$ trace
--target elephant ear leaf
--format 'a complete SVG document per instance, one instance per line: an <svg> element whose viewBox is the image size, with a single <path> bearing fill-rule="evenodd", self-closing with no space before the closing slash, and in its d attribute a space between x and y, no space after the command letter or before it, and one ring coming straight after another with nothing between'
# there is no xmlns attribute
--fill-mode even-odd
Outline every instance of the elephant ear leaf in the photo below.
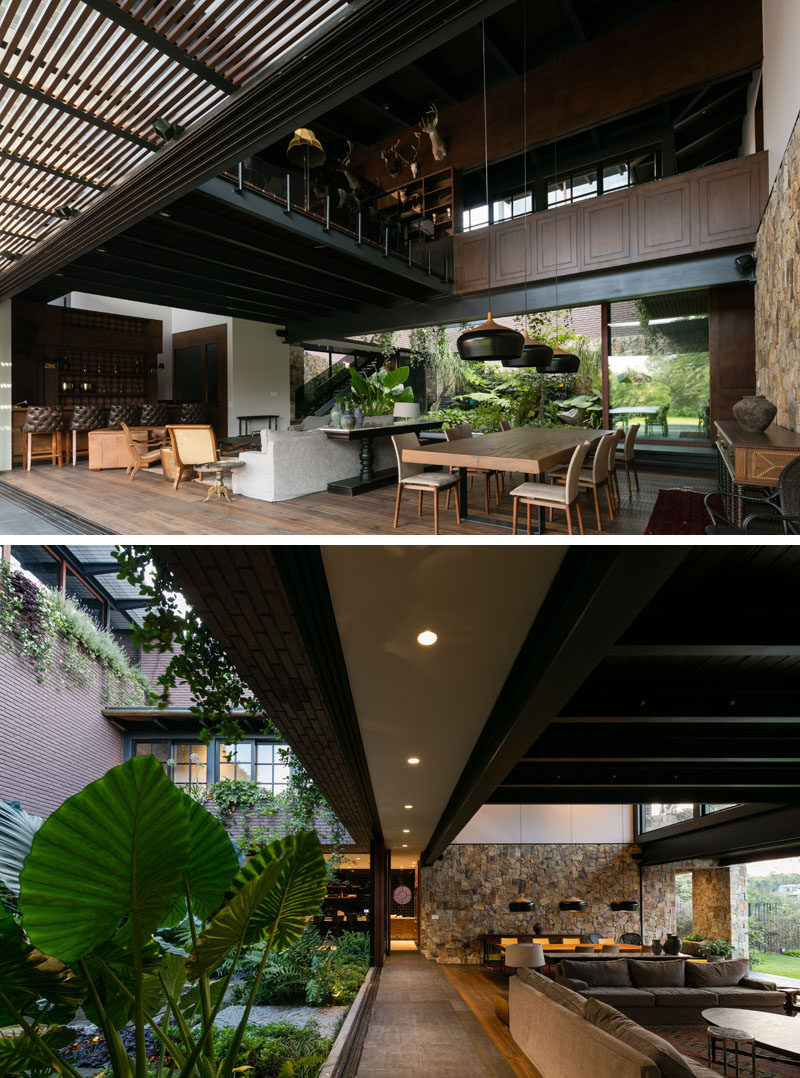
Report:
<svg viewBox="0 0 800 1078"><path fill-rule="evenodd" d="M0 881L15 895L19 895L19 876L25 859L30 850L34 836L43 823L42 817L29 815L14 801L0 801Z"/></svg>
<svg viewBox="0 0 800 1078"><path fill-rule="evenodd" d="M52 1071L52 1062L47 1053L31 1038L24 1036L0 1038L0 1078L8 1074L32 1074ZM75 1039L75 1031L67 1028L48 1029L41 1038L49 1048L55 1051L70 1044Z"/></svg>
<svg viewBox="0 0 800 1078"><path fill-rule="evenodd" d="M71 969L56 959L46 956L26 942L18 926L8 917L4 917L0 923L0 987L13 1004L20 1009L25 1009L29 1004L42 999L55 1006L67 1008L73 1011L80 1005L85 995L86 987L82 979L76 976Z"/></svg>
<svg viewBox="0 0 800 1078"><path fill-rule="evenodd" d="M189 826L185 796L172 784L154 755L136 757L113 769L64 802L44 823L36 833L20 879L20 906L26 931L32 944L70 964L112 937L122 923L130 932L132 946L142 945L169 909L181 884L189 849Z"/></svg>
<svg viewBox="0 0 800 1078"><path fill-rule="evenodd" d="M362 397L369 396L370 388L367 381L360 372L355 369L355 367L351 367L350 371L351 381L352 388Z"/></svg>
<svg viewBox="0 0 800 1078"><path fill-rule="evenodd" d="M189 824L189 853L186 868L186 881L191 897L194 914L203 920L208 919L222 904L227 889L239 866L237 854L229 835L219 821L200 804L185 794L181 794L186 800Z"/></svg>
<svg viewBox="0 0 800 1078"><path fill-rule="evenodd" d="M313 830L281 838L267 846L243 865L232 882L232 890L247 886L252 879L265 872L272 863L281 862L283 867L272 890L266 894L251 918L246 937L247 944L271 937L274 950L283 950L298 940L303 933L307 920L320 909L326 892L324 859L318 836Z"/></svg>
<svg viewBox="0 0 800 1078"><path fill-rule="evenodd" d="M385 389L391 389L402 384L409 377L409 366L401 366L392 371L386 371L383 377L383 384Z"/></svg>

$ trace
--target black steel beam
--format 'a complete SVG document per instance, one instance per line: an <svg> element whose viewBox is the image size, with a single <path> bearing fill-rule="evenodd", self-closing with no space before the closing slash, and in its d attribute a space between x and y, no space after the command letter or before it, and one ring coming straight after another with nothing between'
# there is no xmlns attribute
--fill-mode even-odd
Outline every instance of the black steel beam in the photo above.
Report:
<svg viewBox="0 0 800 1078"><path fill-rule="evenodd" d="M459 103L459 98L449 89L443 85L440 72L437 72L422 58L407 66L409 73L427 81L433 89L439 100L435 102L438 108L440 104L444 108L451 107Z"/></svg>
<svg viewBox="0 0 800 1078"><path fill-rule="evenodd" d="M561 6L569 21L580 45L585 45L588 41L588 35L578 12L576 4L571 0L560 0Z"/></svg>
<svg viewBox="0 0 800 1078"><path fill-rule="evenodd" d="M430 865L493 793L575 690L601 661L607 647L613 644L692 551L689 547L657 547L644 551L621 548L582 550L569 549L503 687L422 855L423 864Z"/></svg>
<svg viewBox="0 0 800 1078"><path fill-rule="evenodd" d="M661 293L678 292L741 282L742 278L734 262L739 254L752 254L753 248L748 246L690 258L681 258L661 263L647 263L590 274L582 274L528 285L527 293L521 288L492 291L492 310L495 317L517 314L527 309L531 311L544 311L647 296ZM350 336L390 329L396 330L435 325L450 325L463 321L483 321L487 307L486 293L435 297L425 302L413 301L399 303L390 308L371 307L357 313L343 312L335 318L304 323L291 320L287 325L287 338L291 342L335 336Z"/></svg>
<svg viewBox="0 0 800 1078"><path fill-rule="evenodd" d="M35 170L99 191L106 191L105 186L71 172L63 171L41 163L29 158L8 152L0 149L0 158L29 167Z"/></svg>
<svg viewBox="0 0 800 1078"><path fill-rule="evenodd" d="M528 750L519 765L546 760L551 763L557 760L656 761L706 760L719 762L763 759L800 761L800 721L792 724L743 723L726 726L699 722L681 727L679 733L670 722L648 723L640 723L629 735L621 736L618 728L597 723L577 724L551 724Z"/></svg>
<svg viewBox="0 0 800 1078"><path fill-rule="evenodd" d="M106 132L127 141L154 152L158 149L157 145L130 131L108 122L97 116L68 104L53 96L25 84L0 72L0 85L45 104Z"/></svg>
<svg viewBox="0 0 800 1078"><path fill-rule="evenodd" d="M121 8L112 0L82 0L86 5L94 9L108 19L166 55L186 69L198 75L226 94L232 94L238 89L237 85L224 77L171 42L164 36Z"/></svg>
<svg viewBox="0 0 800 1078"><path fill-rule="evenodd" d="M8 205L38 213L48 217L59 217L53 210L50 210L16 199L0 196L0 204Z"/></svg>
<svg viewBox="0 0 800 1078"><path fill-rule="evenodd" d="M641 762L633 760L571 760L565 757L552 759L544 758L516 765L497 789L504 792L543 788L552 789L562 786L591 789L641 786L645 783L661 790L669 789L673 792L669 800L689 800L681 794L686 787L699 788L705 783L710 791L720 786L740 787L739 800L754 800L747 792L752 787L793 791L795 796L800 789L800 770L794 762L775 762L763 759L738 763L725 759L686 760L680 763L651 759ZM787 792L773 799L784 800L789 796ZM711 800L708 794L703 800Z"/></svg>
<svg viewBox="0 0 800 1078"><path fill-rule="evenodd" d="M491 32L484 26L480 28L476 28L476 33L481 37L481 33L485 39L486 51L500 67L504 74L508 79L512 79L518 76L521 72L511 62L508 57L508 50L500 46L494 39Z"/></svg>
<svg viewBox="0 0 800 1078"><path fill-rule="evenodd" d="M778 851L785 847L797 847L800 834L800 808L795 797L776 798L768 796L756 798L760 803L779 800L779 804L752 806L753 812L748 814L746 809L715 822L713 816L703 818L695 825L664 837L641 835L638 839L646 864L658 864L702 857L725 856L729 862L734 855L740 864L753 856L762 856L765 851ZM731 789L729 797L720 798L721 803L741 801L741 793ZM654 798L649 795L636 801L650 803ZM704 795L694 800L703 803L709 799Z"/></svg>
<svg viewBox="0 0 800 1078"><path fill-rule="evenodd" d="M390 103L382 105L372 97L370 93L365 92L355 96L354 100L363 103L377 113L391 121L395 125L403 130L413 125L415 121L407 116L401 116L394 104Z"/></svg>
<svg viewBox="0 0 800 1078"><path fill-rule="evenodd" d="M501 787L485 798L483 803L508 805L533 804L636 804L660 802L703 803L710 801L724 803L742 801L755 802L796 800L800 786L760 786L755 783L744 787L737 784L717 785L702 781L694 785L657 784L644 781L641 776L635 785L585 785L573 786L556 784L531 787ZM676 860L695 855L683 853L672 858Z"/></svg>
<svg viewBox="0 0 800 1078"><path fill-rule="evenodd" d="M34 243L40 242L36 237L29 235L0 229L0 236L6 236L13 239L22 239Z"/></svg>
<svg viewBox="0 0 800 1078"><path fill-rule="evenodd" d="M751 721L761 718L765 721L781 716L800 721L800 701L795 687L768 690L757 686L745 688L731 682L731 670L718 672L722 682L717 689L701 689L693 682L691 690L672 684L668 691L652 681L660 673L652 669L648 675L643 671L639 687L628 685L615 687L613 700L603 694L608 686L587 684L576 695L576 704L571 702L565 710L569 713L584 713L591 709L596 716L602 716L605 710L616 716L623 714L636 717L640 723L649 722L654 715L690 718L698 721L723 715L743 714ZM670 670L668 677L674 676L674 670Z"/></svg>

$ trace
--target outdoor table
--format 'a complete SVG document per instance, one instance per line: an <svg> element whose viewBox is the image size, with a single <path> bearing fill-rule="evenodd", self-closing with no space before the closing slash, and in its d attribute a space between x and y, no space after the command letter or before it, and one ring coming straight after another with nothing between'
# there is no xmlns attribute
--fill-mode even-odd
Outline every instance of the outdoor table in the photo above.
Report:
<svg viewBox="0 0 800 1078"><path fill-rule="evenodd" d="M204 502L208 501L214 493L219 498L224 497L229 503L231 499L224 482L225 473L244 466L244 462L237 459L223 459L195 466L195 470L200 473L209 472L214 473L214 483L209 490Z"/></svg>
<svg viewBox="0 0 800 1078"><path fill-rule="evenodd" d="M545 472L560 464L568 463L576 446L587 440L593 447L609 431L592 429L518 428L490 434L404 450L402 460L425 465L436 465L443 468L454 467L459 469L459 492L462 521L487 525L507 530L512 530L512 522L468 514L468 469L475 468L509 472L519 472L543 482ZM544 507L538 507L538 534L544 533Z"/></svg>
<svg viewBox="0 0 800 1078"><path fill-rule="evenodd" d="M656 415L660 410L658 406L623 406L609 409L609 417L613 419L617 417L621 418L626 430L629 417L637 416L645 417L649 415Z"/></svg>
<svg viewBox="0 0 800 1078"><path fill-rule="evenodd" d="M354 496L394 482L397 478L397 468L374 470L374 459L373 442L377 438L412 432L417 433L441 429L442 420L421 420L405 422L394 422L391 416L387 416L385 424L373 424L355 428L345 429L324 427L319 430L332 440L354 441L358 440L361 444L359 456L361 471L359 476L333 481L328 484L327 489L330 493Z"/></svg>

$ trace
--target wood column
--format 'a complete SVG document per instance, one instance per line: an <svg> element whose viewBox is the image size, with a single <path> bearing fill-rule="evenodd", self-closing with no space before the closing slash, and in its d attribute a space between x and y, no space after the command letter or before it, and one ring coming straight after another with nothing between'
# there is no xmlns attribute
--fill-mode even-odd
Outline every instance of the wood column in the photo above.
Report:
<svg viewBox="0 0 800 1078"><path fill-rule="evenodd" d="M709 289L710 414L713 435L715 421L733 419L732 406L744 396L755 393L755 346L754 287L749 281L739 284Z"/></svg>
<svg viewBox="0 0 800 1078"><path fill-rule="evenodd" d="M371 898L370 959L371 965L382 967L385 961L388 944L388 922L389 908L388 897L389 875L387 870L390 854L386 849L383 838L374 839L370 843Z"/></svg>
<svg viewBox="0 0 800 1078"><path fill-rule="evenodd" d="M603 428L611 430L610 423L609 410L610 406L609 371L608 365L610 348L609 325L610 304L604 301L601 305L601 360L602 394Z"/></svg>

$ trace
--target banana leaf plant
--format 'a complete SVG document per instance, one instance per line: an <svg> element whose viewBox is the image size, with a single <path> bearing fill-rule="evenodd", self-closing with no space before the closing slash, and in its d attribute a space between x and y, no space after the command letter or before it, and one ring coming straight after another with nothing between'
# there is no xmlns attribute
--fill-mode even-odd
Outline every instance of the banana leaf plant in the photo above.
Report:
<svg viewBox="0 0 800 1078"><path fill-rule="evenodd" d="M231 1078L258 986L270 952L287 948L301 937L308 918L320 908L325 892L325 866L317 834L307 831L275 841L240 867L235 849L221 823L169 781L156 757L141 755L115 768L67 800L32 834L19 878L18 917L0 905L0 1027L17 1027L16 1035L0 1037L0 1075L48 1069L66 1078L81 1078L78 1070L57 1053L76 1036L66 1025L80 1008L104 1033L114 1078L145 1078L152 1066L146 1055L145 1030L149 1027L160 1046L156 1077L168 1072L178 1078ZM262 941L266 944L240 1023L223 1058L215 1058L212 1027L243 949ZM161 939L157 930L184 920L191 926L192 947L185 951ZM133 1022L136 1048L129 1057L118 1030ZM212 974L232 951L229 973L214 982Z"/></svg>
<svg viewBox="0 0 800 1078"><path fill-rule="evenodd" d="M403 385L411 369L407 366L401 366L393 370L382 368L366 378L353 366L350 371L352 396L354 403L360 406L365 416L376 416L392 414L395 403L414 403L414 398L412 389Z"/></svg>

